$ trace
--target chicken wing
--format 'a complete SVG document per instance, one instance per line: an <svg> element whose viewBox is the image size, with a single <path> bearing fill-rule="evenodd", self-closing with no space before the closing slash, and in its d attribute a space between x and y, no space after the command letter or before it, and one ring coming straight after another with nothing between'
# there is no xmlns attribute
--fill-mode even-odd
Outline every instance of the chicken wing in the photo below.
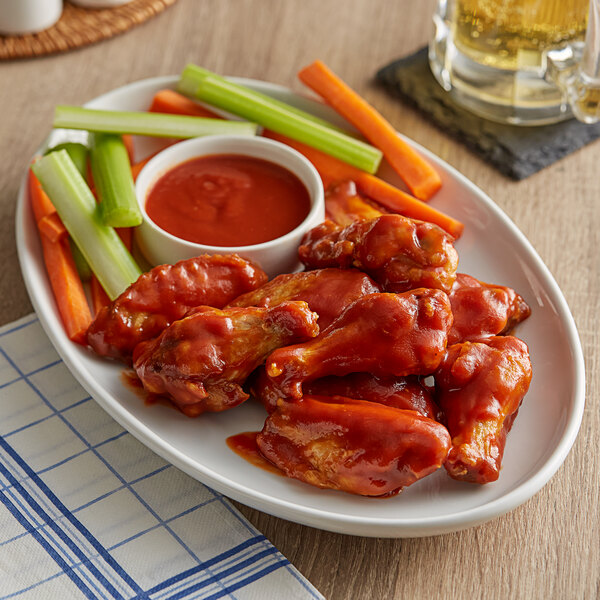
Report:
<svg viewBox="0 0 600 600"><path fill-rule="evenodd" d="M522 297L511 288L484 283L468 275L459 273L449 296L454 317L454 321L448 337L448 345L466 341L472 341L491 336L508 334L518 323L526 319L530 314L530 309Z"/></svg>
<svg viewBox="0 0 600 600"><path fill-rule="evenodd" d="M196 307L184 318L173 323L157 338L139 344L134 351L134 368L147 392L168 396L187 416L196 416L206 411L217 412L236 406L248 398L241 386L249 375L275 348L314 337L318 334L317 315L311 312L305 302L285 302L273 308L230 308L222 310L206 306Z"/></svg>
<svg viewBox="0 0 600 600"><path fill-rule="evenodd" d="M268 417L262 430L256 438L260 452L288 476L321 488L330 488L367 496L391 496L439 468L446 457L450 444L450 437L444 426L413 411L403 410L366 401L346 399L341 404L335 399L306 396L301 400L279 403L276 410Z"/></svg>
<svg viewBox="0 0 600 600"><path fill-rule="evenodd" d="M312 271L279 275L256 290L247 293L230 302L229 306L257 306L272 307L286 300L301 300L307 302L311 310L319 315L319 329L324 329L353 301L364 295L381 291L379 286L367 275L355 269L319 269Z"/></svg>
<svg viewBox="0 0 600 600"><path fill-rule="evenodd" d="M418 289L401 294L378 293L364 296L353 303L327 328L316 338L306 343L279 349L271 354L266 363L266 372L276 385L282 397L290 397L298 399L302 396L302 383L330 375L342 376L354 372L368 372L378 376L426 375L433 372L443 358L452 317L448 296L442 291L430 289Z"/></svg>
<svg viewBox="0 0 600 600"><path fill-rule="evenodd" d="M346 181L331 186L326 190L325 197L325 205L327 218L344 227L358 220L366 220L376 218L384 214L383 211L375 207L371 204L358 193L355 183L352 181Z"/></svg>
<svg viewBox="0 0 600 600"><path fill-rule="evenodd" d="M183 317L189 309L201 305L207 305L221 308L236 297L258 287L267 281L267 276L261 268L236 255L205 255L182 261L174 265L160 265L145 273L116 299L100 311L88 329L87 341L97 354L129 361L136 345L140 342L157 336L172 322Z"/></svg>
<svg viewBox="0 0 600 600"><path fill-rule="evenodd" d="M459 256L452 244L453 238L439 227L431 223L409 219L396 214L386 214L374 219L358 221L344 228L328 220L306 233L299 250L300 260L309 268L339 267L346 268L353 266L366 272L388 292L401 292L420 287L440 289L449 293L455 280Z"/></svg>
<svg viewBox="0 0 600 600"><path fill-rule="evenodd" d="M483 484L498 479L507 435L529 386L532 374L527 345L523 341L511 336L490 338L482 342L467 342L450 346L444 359L435 376L439 404L445 416L445 420L452 439L452 447L445 462L445 468L453 479Z"/></svg>
<svg viewBox="0 0 600 600"><path fill-rule="evenodd" d="M414 410L423 415L437 420L439 410L432 398L430 392L421 385L418 377L412 376L405 377L383 376L379 377L368 373L351 373L341 377L329 376L303 384L303 394L343 398L351 398L380 403L391 407L408 410ZM265 369L261 367L257 371L252 380L250 389L253 396L259 399L269 413L274 411L281 396L277 386L267 375Z"/></svg>

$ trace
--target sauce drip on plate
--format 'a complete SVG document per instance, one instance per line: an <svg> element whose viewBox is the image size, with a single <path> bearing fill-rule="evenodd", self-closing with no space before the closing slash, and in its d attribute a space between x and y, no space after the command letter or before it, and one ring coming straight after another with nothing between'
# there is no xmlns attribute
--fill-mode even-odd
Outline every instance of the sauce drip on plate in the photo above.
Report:
<svg viewBox="0 0 600 600"><path fill-rule="evenodd" d="M227 438L226 443L230 449L253 465L282 476L283 472L264 458L260 453L256 441L256 437L259 432L244 432Z"/></svg>
<svg viewBox="0 0 600 600"><path fill-rule="evenodd" d="M160 177L150 191L146 201L146 212L153 222L176 237L192 242L223 247L254 245L275 239L293 230L304 221L310 210L310 197L307 189L297 176L283 167L265 160L234 154L221 154L204 156L188 160L176 166Z"/></svg>

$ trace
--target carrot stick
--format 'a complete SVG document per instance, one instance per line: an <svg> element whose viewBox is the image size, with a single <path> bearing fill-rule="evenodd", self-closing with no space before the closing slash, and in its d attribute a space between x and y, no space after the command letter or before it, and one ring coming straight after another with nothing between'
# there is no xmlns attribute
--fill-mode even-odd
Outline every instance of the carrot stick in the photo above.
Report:
<svg viewBox="0 0 600 600"><path fill-rule="evenodd" d="M116 231L119 236L128 250L131 251L132 246L133 234L133 227L124 227L122 228L116 228Z"/></svg>
<svg viewBox="0 0 600 600"><path fill-rule="evenodd" d="M67 335L71 340L82 345L86 344L86 331L92 319L88 303L69 247L67 238L63 238L58 241L54 242L42 235L41 240L45 264L56 301Z"/></svg>
<svg viewBox="0 0 600 600"><path fill-rule="evenodd" d="M402 191L381 179L345 163L331 156L306 145L271 131L264 130L263 135L292 147L305 156L315 167L319 173L326 188L332 184L348 180L354 181L361 193L392 211L411 218L432 222L436 224L456 238L460 237L464 228L463 224L455 219Z"/></svg>
<svg viewBox="0 0 600 600"><path fill-rule="evenodd" d="M72 256L67 235L63 236L54 241L42 233L40 237L46 269L60 315L68 337L73 341L85 345L86 341L86 331L91 321L91 316L85 293ZM35 176L31 171L29 177L29 194L35 217L38 222L56 215L54 207Z"/></svg>
<svg viewBox="0 0 600 600"><path fill-rule="evenodd" d="M90 293L92 305L93 314L97 315L102 308L110 303L110 299L102 287L95 275L92 275L90 282Z"/></svg>
<svg viewBox="0 0 600 600"><path fill-rule="evenodd" d="M150 107L149 112L176 114L191 116L195 116L211 118L221 118L219 115L201 106L197 103L183 95L169 89L158 91L154 96Z"/></svg>
<svg viewBox="0 0 600 600"><path fill-rule="evenodd" d="M171 146L177 143L182 140L177 139L173 139L165 143L163 147L145 158L134 164L132 164L131 168L132 176L135 183L141 171L146 164L157 154L166 148ZM163 139L164 142L167 139Z"/></svg>
<svg viewBox="0 0 600 600"><path fill-rule="evenodd" d="M352 180L356 182L365 172L334 157L312 147L270 130L264 129L263 136L285 144L293 148L305 156L315 167L323 180L332 180L338 182L345 180Z"/></svg>
<svg viewBox="0 0 600 600"><path fill-rule="evenodd" d="M357 184L361 192L368 196L392 211L397 212L411 218L417 219L434 223L449 233L456 239L460 237L464 229L463 223L404 193L385 181L376 177L362 177ZM413 203L421 202L420 206Z"/></svg>
<svg viewBox="0 0 600 600"><path fill-rule="evenodd" d="M135 183L140 173L143 168L151 159L156 154L153 154L136 163L131 166L132 176Z"/></svg>
<svg viewBox="0 0 600 600"><path fill-rule="evenodd" d="M30 169L28 176L29 195L36 223L40 232L53 241L58 239L67 234L66 229L57 213L55 208L47 195L44 191L40 183Z"/></svg>
<svg viewBox="0 0 600 600"><path fill-rule="evenodd" d="M42 217L37 224L39 232L52 241L55 242L64 237L68 236L68 233L58 214L56 213Z"/></svg>
<svg viewBox="0 0 600 600"><path fill-rule="evenodd" d="M373 107L346 84L320 61L316 61L300 71L298 75L300 80L318 94L341 115L356 127L370 142L381 150L389 163L407 185L413 195L422 200L429 200L441 186L441 179L432 166L416 151L399 137L391 124Z"/></svg>
<svg viewBox="0 0 600 600"><path fill-rule="evenodd" d="M28 180L29 194L36 224L44 217L48 217L56 213L56 210L46 193L44 191L40 183L31 170L30 169L28 176Z"/></svg>
<svg viewBox="0 0 600 600"><path fill-rule="evenodd" d="M97 195L95 189L95 184L92 171L91 165L89 159L86 165L86 167L85 180L97 201L98 200Z"/></svg>
<svg viewBox="0 0 600 600"><path fill-rule="evenodd" d="M68 337L73 341L82 345L86 345L86 331L92 319L88 303L69 247L67 238L63 238L58 241L54 242L42 235L40 236L46 268L61 317Z"/></svg>
<svg viewBox="0 0 600 600"><path fill-rule="evenodd" d="M133 140L132 136L128 134L121 135L122 140L127 152L129 159L130 164L135 164L135 157L134 159L135 152L134 147Z"/></svg>

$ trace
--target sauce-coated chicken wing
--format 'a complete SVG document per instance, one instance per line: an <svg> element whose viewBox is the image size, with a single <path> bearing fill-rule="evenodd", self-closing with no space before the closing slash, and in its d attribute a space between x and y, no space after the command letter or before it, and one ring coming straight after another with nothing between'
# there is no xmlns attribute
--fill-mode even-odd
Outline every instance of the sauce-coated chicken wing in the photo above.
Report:
<svg viewBox="0 0 600 600"><path fill-rule="evenodd" d="M444 466L452 478L482 484L498 479L507 434L511 427L522 400L528 389L532 374L527 345L515 337L491 337L483 342L467 342L450 346L443 361L435 375L438 402L445 416L445 420L452 439L452 446Z"/></svg>
<svg viewBox="0 0 600 600"><path fill-rule="evenodd" d="M356 185L353 181L346 181L331 186L326 190L325 197L325 205L327 218L344 227L356 221L372 219L381 216L384 212L375 207L359 194L357 190Z"/></svg>
<svg viewBox="0 0 600 600"><path fill-rule="evenodd" d="M358 298L368 294L381 291L380 287L367 275L355 269L319 269L312 271L279 275L256 290L247 293L234 300L228 306L256 306L271 307L287 300L301 300L307 302L311 310L319 315L319 329L324 329L351 303Z"/></svg>
<svg viewBox="0 0 600 600"><path fill-rule="evenodd" d="M341 403L335 399L306 396L301 400L286 402L280 401L276 410L267 418L262 432L257 435L257 442L260 452L287 475L318 487L335 489L367 496L380 496L391 495L438 469L446 457L450 444L450 438L444 426L413 411L402 410L367 401L346 399Z"/></svg>
<svg viewBox="0 0 600 600"><path fill-rule="evenodd" d="M266 371L284 397L300 398L302 394L302 383L330 375L342 376L354 372L368 372L378 376L428 375L438 367L444 355L448 330L453 322L448 295L438 290L428 289L416 289L402 294L378 293L365 296L355 301L327 328L316 338L305 343L280 349L272 353L266 363Z"/></svg>
<svg viewBox="0 0 600 600"><path fill-rule="evenodd" d="M420 287L440 289L449 293L455 280L459 256L452 244L453 238L439 227L431 223L409 219L396 214L386 214L374 219L358 221L344 228L328 220L314 228L306 234L299 249L300 260L309 268L337 267L346 268L353 266L366 272L388 292L401 292Z"/></svg>
<svg viewBox="0 0 600 600"><path fill-rule="evenodd" d="M351 373L344 376L330 376L308 382L303 385L304 394L309 395L345 397L380 403L391 407L408 410L414 410L427 417L437 419L439 410L432 398L430 392L420 384L418 377L410 376L405 377L383 376L379 377L368 373ZM269 413L274 411L281 396L277 385L268 377L264 368L260 368L254 377L251 386L251 392L265 407Z"/></svg>
<svg viewBox="0 0 600 600"><path fill-rule="evenodd" d="M511 288L484 283L468 275L459 273L449 296L451 303L454 321L448 337L448 345L466 341L472 341L491 336L508 334L518 323L526 319L530 314L530 309L522 297Z"/></svg>
<svg viewBox="0 0 600 600"><path fill-rule="evenodd" d="M318 332L317 317L304 302L285 302L273 308L230 308L222 310L205 306L195 308L184 318L173 323L157 338L139 344L134 351L134 368L147 392L169 396L182 411L190 417L206 411L217 412L236 406L248 398L241 386L249 375L275 348L314 337Z"/></svg>
<svg viewBox="0 0 600 600"><path fill-rule="evenodd" d="M181 261L174 265L161 265L142 275L116 299L100 311L88 329L87 338L89 344L99 355L130 361L135 346L140 342L157 336L172 322L183 317L189 309L201 305L206 305L221 308L236 297L261 285L267 281L267 276L261 268L236 255L205 255Z"/></svg>

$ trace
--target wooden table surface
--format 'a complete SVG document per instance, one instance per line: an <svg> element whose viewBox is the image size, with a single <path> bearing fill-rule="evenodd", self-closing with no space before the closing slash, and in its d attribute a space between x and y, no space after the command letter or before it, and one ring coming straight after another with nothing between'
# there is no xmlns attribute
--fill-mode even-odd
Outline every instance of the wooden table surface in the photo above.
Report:
<svg viewBox="0 0 600 600"><path fill-rule="evenodd" d="M0 63L0 249L3 265L0 288L0 325L26 315L32 310L19 268L14 233L15 204L19 183L32 154L49 129L55 103L80 104L115 87L143 78L176 73L190 60L223 74L257 78L301 89L294 75L300 67L319 57L390 118L396 128L433 151L485 190L527 236L561 286L578 326L586 358L587 400L582 426L573 449L553 479L534 497L512 512L483 525L457 533L421 539L371 539L334 534L298 525L240 506L241 510L328 599L417 598L596 598L600 596L599 462L600 426L600 340L598 316L600 289L600 254L598 250L600 223L600 140L520 183L510 182L463 147L373 85L373 74L383 65L424 45L431 31L433 1L373 0L180 0L165 13L126 34L82 50L47 58Z"/></svg>

